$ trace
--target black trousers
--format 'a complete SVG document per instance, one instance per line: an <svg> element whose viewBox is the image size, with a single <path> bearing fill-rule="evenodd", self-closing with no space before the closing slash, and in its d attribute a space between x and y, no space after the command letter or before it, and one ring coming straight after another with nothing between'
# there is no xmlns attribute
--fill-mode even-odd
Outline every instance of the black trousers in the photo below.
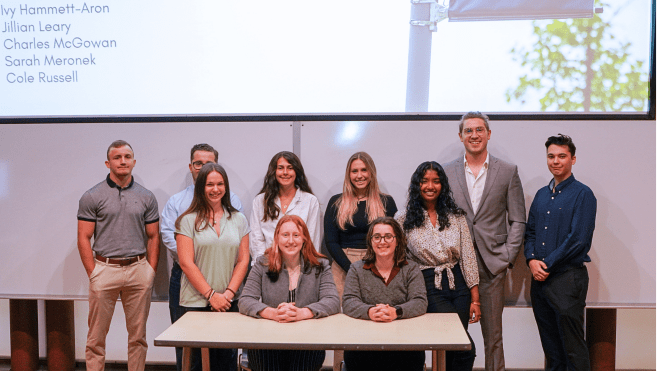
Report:
<svg viewBox="0 0 660 371"><path fill-rule="evenodd" d="M380 370L391 371L422 371L425 360L425 355L424 351L344 351L344 359L347 371L376 371Z"/></svg>
<svg viewBox="0 0 660 371"><path fill-rule="evenodd" d="M325 350L277 350L255 349L247 349L249 367L254 371L317 371L322 367L325 356Z"/></svg>
<svg viewBox="0 0 660 371"><path fill-rule="evenodd" d="M531 297L532 305L547 363L546 370L590 370L589 354L584 332L584 315L589 278L586 266L573 268L550 276L548 280L541 282L532 279L531 290Z"/></svg>
<svg viewBox="0 0 660 371"><path fill-rule="evenodd" d="M475 345L471 337L467 331L469 320L469 314L471 299L470 291L466 283L459 264L456 264L452 269L454 277L455 289L450 291L449 283L446 271L442 272L442 290L435 288L435 274L434 269L426 269L422 270L427 291L428 304L427 313L457 313L472 345L472 349L465 351L446 351L446 371L471 371L476 357Z"/></svg>
<svg viewBox="0 0 660 371"><path fill-rule="evenodd" d="M173 262L173 266L171 270L169 293L169 307L171 323L175 323L186 311L181 310L179 305L180 293L180 283L182 274L182 270L180 266L177 262ZM182 371L182 347L176 347L175 351L177 371Z"/></svg>

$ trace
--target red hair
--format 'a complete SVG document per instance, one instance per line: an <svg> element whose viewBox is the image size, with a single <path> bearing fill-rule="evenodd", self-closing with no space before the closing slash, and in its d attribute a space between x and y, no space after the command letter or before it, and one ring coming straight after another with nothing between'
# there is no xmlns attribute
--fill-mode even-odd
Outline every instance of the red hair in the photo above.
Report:
<svg viewBox="0 0 660 371"><path fill-rule="evenodd" d="M273 245L265 251L264 255L266 255L268 259L267 263L269 276L271 275L278 276L282 269L282 261L281 252L278 247L278 235L283 224L289 222L295 223L302 234L304 239L302 248L301 249L301 254L305 263L305 269L322 266L318 258L325 258L325 256L317 252L314 246L307 227L304 221L299 216L293 215L285 215L279 220L274 233Z"/></svg>

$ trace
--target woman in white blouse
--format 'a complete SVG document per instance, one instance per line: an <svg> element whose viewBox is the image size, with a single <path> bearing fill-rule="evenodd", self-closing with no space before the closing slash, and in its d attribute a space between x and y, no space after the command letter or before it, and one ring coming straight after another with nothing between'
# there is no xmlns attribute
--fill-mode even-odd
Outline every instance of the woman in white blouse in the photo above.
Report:
<svg viewBox="0 0 660 371"><path fill-rule="evenodd" d="M250 223L250 252L253 263L259 256L263 255L266 248L272 246L275 229L280 219L285 215L297 215L304 221L308 228L313 244L319 249L321 245L321 229L320 206L318 200L313 194L308 182L302 165L298 157L293 152L283 151L274 155L269 164L262 188L253 201Z"/></svg>
<svg viewBox="0 0 660 371"><path fill-rule="evenodd" d="M408 194L408 199L405 211L398 212L395 218L402 226L408 240L409 258L420 266L426 285L428 304L427 313L443 313L452 312L458 314L466 331L469 323L477 323L481 317L478 288L479 278L477 264L472 239L465 216L465 212L455 204L445 172L436 161L421 163L412 176ZM447 352L447 370L472 370L475 357L474 344L471 338L472 350Z"/></svg>

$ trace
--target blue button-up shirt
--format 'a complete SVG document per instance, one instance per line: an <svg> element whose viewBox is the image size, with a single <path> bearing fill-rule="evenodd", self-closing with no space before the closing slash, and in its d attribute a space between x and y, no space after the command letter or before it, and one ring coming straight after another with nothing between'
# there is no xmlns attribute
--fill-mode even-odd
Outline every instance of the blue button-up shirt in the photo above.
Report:
<svg viewBox="0 0 660 371"><path fill-rule="evenodd" d="M538 190L530 208L529 215L526 227L524 252L527 262L534 259L543 261L547 266L547 272L560 272L572 267L579 266L591 261L588 255L591 246L595 224L597 201L591 189L571 176L556 186L553 178L549 185Z"/></svg>

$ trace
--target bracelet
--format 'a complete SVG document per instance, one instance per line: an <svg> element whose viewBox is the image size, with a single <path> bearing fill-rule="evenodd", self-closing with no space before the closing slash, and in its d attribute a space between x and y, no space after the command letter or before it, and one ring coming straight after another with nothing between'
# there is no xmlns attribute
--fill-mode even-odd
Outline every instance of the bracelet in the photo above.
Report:
<svg viewBox="0 0 660 371"><path fill-rule="evenodd" d="M474 301L476 302L471 302L471 304L479 306L482 304L479 302L478 302Z"/></svg>
<svg viewBox="0 0 660 371"><path fill-rule="evenodd" d="M225 289L233 293L234 297L236 294L236 292L230 288L228 287Z"/></svg>
<svg viewBox="0 0 660 371"><path fill-rule="evenodd" d="M208 299L210 297L209 293L210 295L211 291L213 291L213 289L211 286L208 291L204 294L204 297Z"/></svg>
<svg viewBox="0 0 660 371"><path fill-rule="evenodd" d="M206 299L210 302L211 299L216 292L217 291L213 290L212 291L208 298Z"/></svg>

